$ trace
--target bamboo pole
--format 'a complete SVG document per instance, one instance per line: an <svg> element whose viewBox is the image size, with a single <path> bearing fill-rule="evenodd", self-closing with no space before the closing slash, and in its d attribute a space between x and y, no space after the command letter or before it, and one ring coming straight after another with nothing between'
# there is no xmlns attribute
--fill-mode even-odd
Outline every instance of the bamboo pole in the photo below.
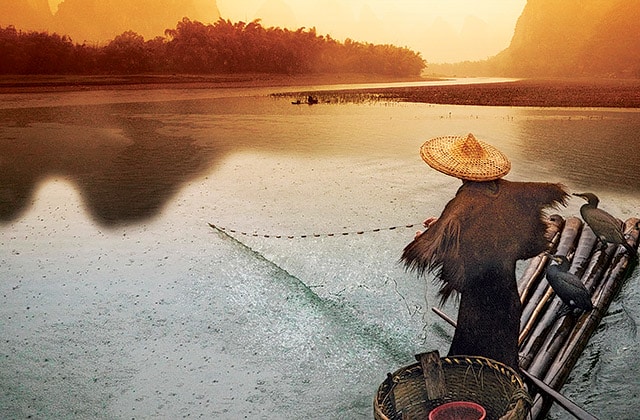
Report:
<svg viewBox="0 0 640 420"><path fill-rule="evenodd" d="M534 326L536 333L537 338L544 328L537 328L536 323L540 316L544 313L548 306L553 292L551 291L547 281L541 281L522 311L521 318L521 332L519 338L519 345L522 345L526 339L531 333ZM565 220L564 226L555 253L561 255L569 255L575 248L576 244L579 240L579 235L582 229L582 221L575 217L571 217Z"/></svg>
<svg viewBox="0 0 640 420"><path fill-rule="evenodd" d="M526 364L527 369L531 369L534 364L536 359L545 355L544 351L545 345L548 346L554 335L558 327L556 324L557 318L557 314L562 305L561 301L553 295L553 291L549 286L548 291L550 296L548 305L545 309L544 313L540 316L539 320L534 326L529 339L521 349L520 353L522 355L523 364ZM539 365L531 373L537 376L543 376L543 372Z"/></svg>
<svg viewBox="0 0 640 420"><path fill-rule="evenodd" d="M541 281L526 303L529 308L533 307L528 318L522 318L526 328L534 311L539 322L530 323L536 327L529 329L527 342L521 344L521 371L544 393L536 396L530 414L532 419L543 419L554 400L578 418L596 419L557 392L565 382L592 334L596 329L614 297L618 294L625 278L628 276L636 261L631 259L622 247L611 245L605 250L593 249L595 238L591 229L582 229L582 222L576 218L569 218L565 224L555 254L573 256L571 272L582 273L582 281L591 292L595 308L590 313L584 314L576 320L571 317L565 317L558 323L555 317L562 304L558 298L553 298L553 292L545 281ZM625 232L635 250L638 245L639 227L640 219L632 218L625 222ZM525 271L527 275L525 282L530 283L537 270L532 268ZM454 326L455 322L434 307L433 310ZM539 261L530 265L539 268Z"/></svg>
<svg viewBox="0 0 640 420"><path fill-rule="evenodd" d="M593 253L593 249L597 239L591 228L587 225L585 225L582 230L579 241L572 259L571 267L569 271L579 277L582 277L591 259Z"/></svg>
<svg viewBox="0 0 640 420"><path fill-rule="evenodd" d="M570 217L565 220L564 228L561 237L557 247L556 254L563 255L569 255L575 250L576 242L578 239L582 230L583 225L582 220L576 217Z"/></svg>
<svg viewBox="0 0 640 420"><path fill-rule="evenodd" d="M526 370L522 370L523 375L527 377L532 383L565 409L566 410L577 419L582 420L598 420L597 418L589 413L554 389L550 387L538 378L530 374ZM531 414L529 418L534 418Z"/></svg>
<svg viewBox="0 0 640 420"><path fill-rule="evenodd" d="M535 325L535 321L543 314L549 302L552 295L552 291L546 281L542 277L541 280L538 284L538 286L534 291L529 301L522 310L521 319L521 331L519 339L520 344L524 342L524 341L531 332L531 328Z"/></svg>
<svg viewBox="0 0 640 420"><path fill-rule="evenodd" d="M627 275L627 270L629 266L629 260L623 255L619 251L610 269L607 274L607 278L596 291L594 295L595 298L594 309L591 313L587 314L576 327L575 331L564 350L559 356L557 361L552 369L547 373L546 377L556 383L558 375L562 369L566 371L570 361L572 365L578 360L572 361L572 353L576 353L575 356L579 356L582 349L599 323L606 314L612 300L619 292Z"/></svg>
<svg viewBox="0 0 640 420"><path fill-rule="evenodd" d="M589 263L581 279L593 297L595 290L605 276L604 275L615 253L617 247L611 243L605 250L599 249L595 250Z"/></svg>
<svg viewBox="0 0 640 420"><path fill-rule="evenodd" d="M580 219L572 217L565 220L564 227L559 238L555 252L556 254L569 255L575 248L575 244L578 239L578 235L582 227L582 223ZM524 319L528 319L544 295L546 289L538 287L525 306L522 316Z"/></svg>
<svg viewBox="0 0 640 420"><path fill-rule="evenodd" d="M554 295L553 289L547 285L541 285L540 288L545 291L545 293L542 298L529 317L523 329L521 330L518 341L519 347L522 347L525 340L529 337L532 330L535 326L535 321L543 314L551 300Z"/></svg>
<svg viewBox="0 0 640 420"><path fill-rule="evenodd" d="M524 305L528 302L529 294L532 292L539 281L548 261L548 256L544 254L539 254L531 259L527 267L520 278L518 290L520 296L521 304Z"/></svg>
<svg viewBox="0 0 640 420"><path fill-rule="evenodd" d="M541 275L545 268L548 257L544 254L541 254L531 259L526 269L522 274L518 283L518 291L521 297L521 304L525 304L530 293L540 279ZM549 240L549 250L552 251L556 249L564 224L564 219L559 215L553 215L548 218L547 224L548 228L545 235Z"/></svg>
<svg viewBox="0 0 640 420"><path fill-rule="evenodd" d="M536 365L535 374L543 378L551 367L549 363L553 361L554 354L550 353L539 353L540 349L544 349L545 344L548 333L552 329L556 315L562 306L560 299L555 299L554 304L550 306L544 317L538 324L538 331L533 333L535 347L523 347L520 354L523 354L522 359L528 362L527 366L530 366L537 359ZM609 246L605 252L598 250L589 262L588 268L585 272L585 275L589 275L592 282L597 283L606 267L605 263L610 260L610 256L615 250L615 246ZM534 400L534 405L543 403L538 401L541 397L539 394ZM580 319L584 319L583 315ZM569 335L564 338L572 336Z"/></svg>
<svg viewBox="0 0 640 420"><path fill-rule="evenodd" d="M553 313L554 317L550 326L550 331L546 336L540 348L533 358L531 363L528 369L531 374L541 378L545 377L546 373L565 343L572 331L576 321L575 317L571 315L564 316L557 320L557 315L563 304L561 303L556 305L557 309L550 310L549 313ZM560 300L556 298L553 303L556 303Z"/></svg>

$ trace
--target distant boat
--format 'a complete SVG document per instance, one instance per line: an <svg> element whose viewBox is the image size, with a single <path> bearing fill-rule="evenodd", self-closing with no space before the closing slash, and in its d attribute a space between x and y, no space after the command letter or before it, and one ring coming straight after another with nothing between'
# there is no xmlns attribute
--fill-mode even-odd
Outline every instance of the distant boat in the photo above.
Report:
<svg viewBox="0 0 640 420"><path fill-rule="evenodd" d="M306 102L302 102L301 100L292 101L291 103L295 105L307 104L309 105L318 104L319 102L319 100L318 99L311 96L308 96L307 100Z"/></svg>

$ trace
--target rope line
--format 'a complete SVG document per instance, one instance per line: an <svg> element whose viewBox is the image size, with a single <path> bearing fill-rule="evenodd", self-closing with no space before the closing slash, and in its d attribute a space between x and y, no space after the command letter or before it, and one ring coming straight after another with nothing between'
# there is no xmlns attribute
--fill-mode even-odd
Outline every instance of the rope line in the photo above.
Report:
<svg viewBox="0 0 640 420"><path fill-rule="evenodd" d="M256 233L249 233L209 223L207 224L213 229L221 231L226 233L237 234L244 236L283 239L301 239L308 238L331 237L353 235L361 235L367 233L372 233L384 231L390 231L405 228L413 228L417 227L424 228L423 223L417 223L398 226L393 226L386 228L379 228L367 230L352 231L348 231L337 233L319 233L295 235L262 234Z"/></svg>

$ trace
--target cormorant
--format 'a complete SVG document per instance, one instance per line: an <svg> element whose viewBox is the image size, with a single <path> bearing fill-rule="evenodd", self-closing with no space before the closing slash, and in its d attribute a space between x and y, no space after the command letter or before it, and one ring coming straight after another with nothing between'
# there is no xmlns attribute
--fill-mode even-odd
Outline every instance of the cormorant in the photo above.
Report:
<svg viewBox="0 0 640 420"><path fill-rule="evenodd" d="M587 192L585 193L574 193L573 195L586 199L587 203L581 206L580 211L581 215L584 220L591 228L598 239L604 246L608 243L623 245L626 249L632 258L637 259L637 254L631 245L628 244L623 232L623 222L605 211L597 207L599 203L598 197L592 193Z"/></svg>
<svg viewBox="0 0 640 420"><path fill-rule="evenodd" d="M565 255L550 255L551 259L558 264L551 264L547 269L546 278L556 294L569 309L560 313L563 315L567 312L571 312L577 309L584 311L590 311L593 307L590 294L580 279L574 274L569 272L570 264Z"/></svg>

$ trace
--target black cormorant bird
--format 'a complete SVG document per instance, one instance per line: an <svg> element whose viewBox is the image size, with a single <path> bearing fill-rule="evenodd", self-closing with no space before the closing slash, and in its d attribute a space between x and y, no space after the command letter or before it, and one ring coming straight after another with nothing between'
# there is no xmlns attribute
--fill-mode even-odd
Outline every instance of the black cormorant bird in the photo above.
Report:
<svg viewBox="0 0 640 420"><path fill-rule="evenodd" d="M574 193L573 195L586 199L587 203L581 206L580 211L581 215L584 220L591 228L598 239L604 246L608 243L623 245L626 249L632 258L637 259L637 253L628 243L623 233L624 225L621 221L605 211L597 207L599 203L599 199L595 194L587 192L588 193Z"/></svg>
<svg viewBox="0 0 640 420"><path fill-rule="evenodd" d="M590 293L580 279L574 274L569 272L570 264L565 255L550 255L550 258L557 264L551 264L547 269L546 278L556 294L567 307L568 311L562 311L560 316L578 309L582 311L589 311L593 308Z"/></svg>

